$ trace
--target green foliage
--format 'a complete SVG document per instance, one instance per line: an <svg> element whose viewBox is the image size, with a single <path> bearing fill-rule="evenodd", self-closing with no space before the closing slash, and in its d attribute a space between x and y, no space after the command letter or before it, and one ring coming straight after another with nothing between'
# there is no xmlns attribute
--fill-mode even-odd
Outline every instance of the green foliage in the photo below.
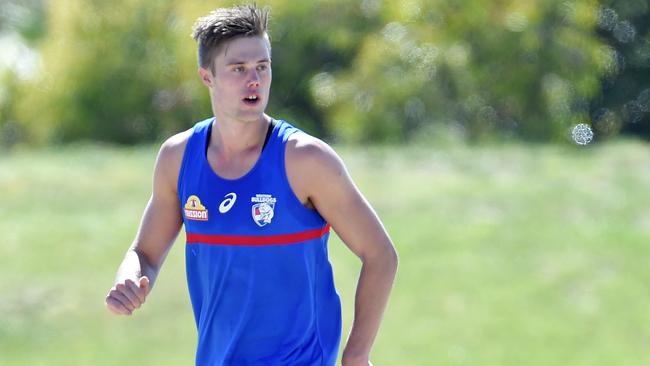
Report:
<svg viewBox="0 0 650 366"><path fill-rule="evenodd" d="M192 89L187 87L178 70L174 53L176 40L167 28L173 21L173 5L156 2L147 3L141 1L95 2L71 0L66 5L48 7L50 29L41 43L42 67L38 74L26 87L18 108L19 114L36 140L70 141L80 139L90 139L128 143L154 139L162 132L178 128L178 121L197 114L192 113L196 106Z"/></svg>
<svg viewBox="0 0 650 366"><path fill-rule="evenodd" d="M650 23L648 19L650 15L650 0L638 0L622 2L607 0L603 0L599 9L598 30L598 35L609 47L609 51L615 56L611 66L612 72L607 74L602 83L602 96L592 101L592 117L595 129L601 136L616 136L619 132L644 136L650 139Z"/></svg>
<svg viewBox="0 0 650 366"><path fill-rule="evenodd" d="M365 18L362 13L358 3L344 0L333 0L313 2L295 2L283 1L269 1L272 11L271 33L273 42L274 82L270 110L286 119L293 120L307 130L321 135L342 136L339 132L331 128L327 121L328 116L321 109L312 91L315 77L323 72L336 72L354 67L352 63L365 37L378 27L378 20Z"/></svg>
<svg viewBox="0 0 650 366"><path fill-rule="evenodd" d="M90 2L71 0L67 5L50 3L48 16L50 27L40 46L43 64L36 77L21 89L21 100L16 109L24 128L34 141L72 141L80 138L128 143L150 140L169 135L187 127L193 122L210 114L208 94L196 75L196 47L189 35L194 20L210 11L216 5L195 1L184 2L182 7L170 1L121 1L117 3ZM352 57L355 42L359 43L364 29L346 30L346 26L359 18L352 7L343 12L338 8L346 2L295 3L279 1L272 4L271 32L274 42L273 52L275 79L269 113L291 120L311 132L325 133L323 115L313 104L309 91L309 76L316 68L325 67L334 70L344 67ZM339 31L331 32L329 19L336 18ZM328 14L327 18L315 22L312 14ZM220 6L233 4L224 2Z"/></svg>
<svg viewBox="0 0 650 366"><path fill-rule="evenodd" d="M362 0L324 0L309 2L270 0L260 6L270 6L274 80L268 113L289 120L317 135L349 141L479 141L497 137L544 141L565 140L571 125L593 122L597 137L615 136L621 129L643 134L650 114L622 104L641 95L650 76L644 60L648 54L647 26L643 20L650 10L643 0L617 7L621 19L630 19L636 30L636 39L621 49L615 48L600 24L607 0L547 1L412 0L398 1ZM189 36L193 21L218 6L231 6L235 1L212 3L195 0L180 3L167 0L120 0L112 2L73 0L50 2L31 0L20 5L0 5L0 26L18 33L40 53L40 67L28 79L15 77L1 89L12 96L0 98L0 126L9 124L27 141L46 142L88 139L128 143L161 139L190 126L193 122L211 115L208 93L197 77L196 46ZM33 9L18 21L4 15L11 13L3 9ZM641 122L629 129L629 111L640 113ZM622 81L618 87L607 89L614 79ZM633 67L625 68L621 59L630 60Z"/></svg>
<svg viewBox="0 0 650 366"><path fill-rule="evenodd" d="M381 17L382 28L367 35L352 67L337 74L324 76L329 82L315 84L315 95L336 94L336 98L321 98L333 128L354 140L404 140L422 132L422 128L443 124L453 124L470 139L475 140L498 133L505 136L514 135L530 139L547 141L565 137L569 126L588 117L585 102L597 95L600 75L612 55L602 52L602 45L594 36L596 3L592 1L531 1L527 2L513 1L485 2L481 1L440 1L430 2L412 0L404 2L391 2L370 16ZM331 85L331 92L325 91L323 85Z"/></svg>
<svg viewBox="0 0 650 366"><path fill-rule="evenodd" d="M258 5L271 7L271 17L269 25L272 42L273 82L269 106L269 113L274 116L292 121L307 131L321 135L336 134L338 132L328 130L324 113L315 102L311 92L310 81L312 76L323 70L336 71L349 67L364 36L378 26L377 20L363 18L357 3L341 0L334 0L310 2L298 2L283 0L271 0ZM206 14L216 6L202 1L186 1L179 9L179 29L183 30L181 36L186 42L179 42L181 49L178 56L183 62L179 64L188 80L195 80L196 60L196 49L194 44L185 38L196 18ZM220 2L217 6L228 6L238 2Z"/></svg>

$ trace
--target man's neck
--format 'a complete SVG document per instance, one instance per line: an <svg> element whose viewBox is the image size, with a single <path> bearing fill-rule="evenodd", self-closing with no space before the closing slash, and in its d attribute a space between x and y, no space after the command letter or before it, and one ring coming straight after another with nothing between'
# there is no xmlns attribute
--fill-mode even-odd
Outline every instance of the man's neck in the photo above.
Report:
<svg viewBox="0 0 650 366"><path fill-rule="evenodd" d="M271 118L263 113L257 121L240 121L223 117L215 114L215 119L212 124L212 128L209 148L215 149L219 154L226 158L230 156L236 156L242 153L253 150L260 149L264 141Z"/></svg>

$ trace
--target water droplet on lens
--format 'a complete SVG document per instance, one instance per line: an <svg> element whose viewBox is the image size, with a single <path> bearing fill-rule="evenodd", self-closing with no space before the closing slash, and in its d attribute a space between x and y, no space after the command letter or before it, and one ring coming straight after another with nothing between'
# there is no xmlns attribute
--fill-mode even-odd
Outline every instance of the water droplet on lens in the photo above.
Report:
<svg viewBox="0 0 650 366"><path fill-rule="evenodd" d="M328 107L332 105L336 100L337 96L336 84L333 76L326 72L322 72L314 76L310 81L310 88L313 96L315 100L317 105L324 107Z"/></svg>
<svg viewBox="0 0 650 366"><path fill-rule="evenodd" d="M399 11L404 19L407 21L411 21L417 19L422 13L420 5L418 0L402 0L400 3Z"/></svg>
<svg viewBox="0 0 650 366"><path fill-rule="evenodd" d="M419 63L419 60L421 51L415 42L411 41L402 44L400 48L400 58L404 61L413 64Z"/></svg>
<svg viewBox="0 0 650 366"><path fill-rule="evenodd" d="M650 112L650 89L645 89L647 90L642 91L637 98L637 103L638 103L641 110L641 111L646 112Z"/></svg>
<svg viewBox="0 0 650 366"><path fill-rule="evenodd" d="M618 21L618 15L613 9L609 8L601 8L598 15L598 25L603 29L610 31L613 29Z"/></svg>
<svg viewBox="0 0 650 366"><path fill-rule="evenodd" d="M575 126L572 130L572 138L575 143L581 145L586 145L592 141L593 137L593 133L590 127L587 124L581 123Z"/></svg>
<svg viewBox="0 0 650 366"><path fill-rule="evenodd" d="M613 31L614 36L619 42L624 43L628 43L634 40L636 35L636 31L633 25L628 21L623 21L616 24Z"/></svg>
<svg viewBox="0 0 650 366"><path fill-rule="evenodd" d="M623 117L626 122L632 123L636 123L640 121L643 115L643 112L640 105L637 101L630 101L623 106Z"/></svg>
<svg viewBox="0 0 650 366"><path fill-rule="evenodd" d="M391 42L397 43L401 41L407 34L407 29L402 25L398 22L392 22L386 25L382 31L382 33L385 39Z"/></svg>
<svg viewBox="0 0 650 366"><path fill-rule="evenodd" d="M437 58L439 54L439 49L432 44L426 43L421 46L419 51L419 58L418 62L416 66L416 71L418 72L419 76L426 80L428 80L432 78L436 71Z"/></svg>
<svg viewBox="0 0 650 366"><path fill-rule="evenodd" d="M620 52L619 52L614 48L608 45L602 46L599 50L599 60L607 76L611 77L616 75L622 71L625 67L625 59Z"/></svg>
<svg viewBox="0 0 650 366"><path fill-rule="evenodd" d="M379 13L381 9L381 2L377 0L363 0L361 4L361 9L365 16L368 17L373 17L379 14Z"/></svg>
<svg viewBox="0 0 650 366"><path fill-rule="evenodd" d="M521 32L525 30L528 25L528 21L527 17L523 14L518 12L514 12L507 15L505 21L505 25L507 29L513 32Z"/></svg>
<svg viewBox="0 0 650 366"><path fill-rule="evenodd" d="M154 104L157 109L161 111L168 111L172 109L176 105L177 101L177 97L173 91L167 90L161 90L156 92L154 96Z"/></svg>
<svg viewBox="0 0 650 366"><path fill-rule="evenodd" d="M363 92L355 96L354 102L356 107L359 112L365 113L369 112L372 108L374 103L374 98L370 94Z"/></svg>
<svg viewBox="0 0 650 366"><path fill-rule="evenodd" d="M470 54L471 49L469 45L464 43L456 43L449 47L446 54L448 63L453 66L459 67L463 67L467 64Z"/></svg>

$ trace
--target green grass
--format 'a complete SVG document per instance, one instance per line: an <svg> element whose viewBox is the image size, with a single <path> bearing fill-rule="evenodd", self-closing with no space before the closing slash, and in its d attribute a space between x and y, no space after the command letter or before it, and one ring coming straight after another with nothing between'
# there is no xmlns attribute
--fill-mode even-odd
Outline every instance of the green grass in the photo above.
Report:
<svg viewBox="0 0 650 366"><path fill-rule="evenodd" d="M436 149L414 148L339 149L356 181L381 216L400 253L400 267L393 294L371 356L376 365L649 365L650 319L650 146L635 142L617 142L580 149L566 146L514 146ZM0 156L0 365L192 365L196 335L185 283L182 234L171 252L146 306L130 318L110 316L102 303L124 252L132 240L151 188L151 173L157 147L150 146L126 149L86 145L40 151L20 151ZM330 243L331 257L344 311L344 339L349 329L359 262L334 235Z"/></svg>

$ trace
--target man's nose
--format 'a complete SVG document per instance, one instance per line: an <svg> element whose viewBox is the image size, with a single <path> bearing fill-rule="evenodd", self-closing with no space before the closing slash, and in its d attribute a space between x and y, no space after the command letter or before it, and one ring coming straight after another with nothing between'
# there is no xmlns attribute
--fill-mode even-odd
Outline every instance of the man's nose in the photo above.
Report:
<svg viewBox="0 0 650 366"><path fill-rule="evenodd" d="M249 79L247 85L250 87L259 87L260 83L259 84L260 79L259 75L257 71L253 69L250 74L249 77Z"/></svg>

